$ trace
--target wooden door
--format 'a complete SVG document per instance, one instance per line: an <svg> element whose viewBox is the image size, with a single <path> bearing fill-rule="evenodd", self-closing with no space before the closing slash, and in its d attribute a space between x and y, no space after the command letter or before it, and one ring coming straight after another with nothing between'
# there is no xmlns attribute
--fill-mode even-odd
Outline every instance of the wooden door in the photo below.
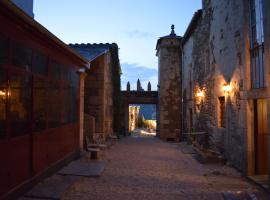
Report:
<svg viewBox="0 0 270 200"><path fill-rule="evenodd" d="M255 117L254 115L255 123L255 173L258 174L266 174L268 173L268 169L267 162L268 164L267 153L267 104L267 100L263 99L257 99L259 100L255 100L254 104L255 112L254 111Z"/></svg>

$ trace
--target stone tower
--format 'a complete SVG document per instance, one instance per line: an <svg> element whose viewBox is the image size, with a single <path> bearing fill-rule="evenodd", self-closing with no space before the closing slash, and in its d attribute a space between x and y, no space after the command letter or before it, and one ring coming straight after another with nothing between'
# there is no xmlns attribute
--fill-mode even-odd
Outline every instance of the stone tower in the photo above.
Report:
<svg viewBox="0 0 270 200"><path fill-rule="evenodd" d="M165 140L172 141L179 141L181 134L181 118L182 106L181 71L181 37L176 35L174 31L174 24L171 27L171 33L167 36L162 37L158 39L156 48L157 52L156 54L158 57L158 92L159 96L158 103L158 113L159 125L158 123L159 130L158 134L160 138Z"/></svg>

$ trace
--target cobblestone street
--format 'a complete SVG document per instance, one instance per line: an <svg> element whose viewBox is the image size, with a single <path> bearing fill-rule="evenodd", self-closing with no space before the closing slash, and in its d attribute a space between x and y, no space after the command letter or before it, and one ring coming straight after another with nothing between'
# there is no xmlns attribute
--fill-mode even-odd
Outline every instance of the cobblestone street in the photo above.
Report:
<svg viewBox="0 0 270 200"><path fill-rule="evenodd" d="M80 178L67 192L63 198L67 200L77 200L91 199L100 200L141 199L155 200L159 199L174 200L174 199L207 200L211 199L216 200L223 199L222 192L230 191L234 192L239 191L248 191L256 194L259 199L269 199L265 192L249 181L233 169L226 166L210 165L202 165L194 159L191 154L186 154L181 151L183 145L163 142L159 139L148 137L143 138L137 137L128 137L121 140L109 149L103 151L103 159L107 161L107 166L100 178Z"/></svg>

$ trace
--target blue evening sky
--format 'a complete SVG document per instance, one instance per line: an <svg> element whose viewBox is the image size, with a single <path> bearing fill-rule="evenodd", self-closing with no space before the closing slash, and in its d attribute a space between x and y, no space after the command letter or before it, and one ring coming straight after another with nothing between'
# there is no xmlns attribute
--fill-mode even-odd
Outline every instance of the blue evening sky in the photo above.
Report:
<svg viewBox="0 0 270 200"><path fill-rule="evenodd" d="M147 81L151 81L153 89L156 89L157 81L157 58L155 55L156 42L158 38L169 34L171 24L175 24L175 31L177 35L183 35L195 11L201 8L201 0L34 0L34 9L35 19L66 43L117 43L120 49L119 52L122 71L122 89L126 89L126 84L129 80L131 84L131 89L136 89L136 82L138 78L141 80L143 88L146 89Z"/></svg>

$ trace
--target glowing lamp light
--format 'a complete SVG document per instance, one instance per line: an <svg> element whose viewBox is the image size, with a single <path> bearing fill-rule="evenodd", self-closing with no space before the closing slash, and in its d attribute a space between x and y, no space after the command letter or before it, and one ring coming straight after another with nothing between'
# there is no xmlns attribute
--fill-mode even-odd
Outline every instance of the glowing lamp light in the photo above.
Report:
<svg viewBox="0 0 270 200"><path fill-rule="evenodd" d="M203 91L199 91L196 93L196 97L201 98L205 97L204 96L204 95Z"/></svg>
<svg viewBox="0 0 270 200"><path fill-rule="evenodd" d="M223 86L223 90L224 92L229 94L232 90L232 86L229 84L224 84Z"/></svg>
<svg viewBox="0 0 270 200"><path fill-rule="evenodd" d="M7 94L5 92L1 91L0 92L0 96L5 96Z"/></svg>
<svg viewBox="0 0 270 200"><path fill-rule="evenodd" d="M0 90L0 95L1 97L5 97L6 96L6 92ZM8 91L7 94L9 96L12 94Z"/></svg>

